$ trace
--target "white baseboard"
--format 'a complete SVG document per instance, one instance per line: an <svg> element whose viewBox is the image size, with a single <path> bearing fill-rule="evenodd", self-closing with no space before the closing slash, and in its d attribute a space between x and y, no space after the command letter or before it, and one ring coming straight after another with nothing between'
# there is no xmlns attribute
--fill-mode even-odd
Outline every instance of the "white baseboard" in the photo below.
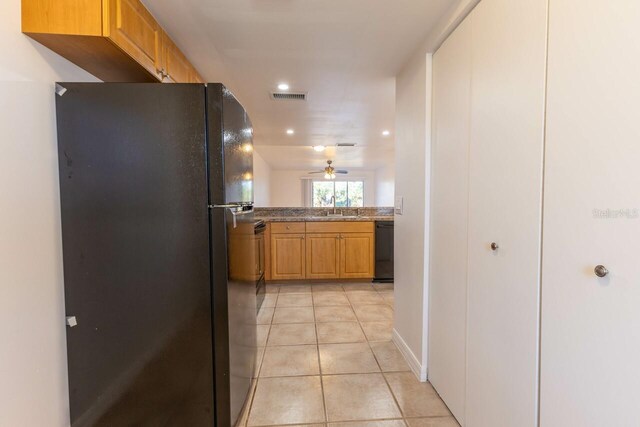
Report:
<svg viewBox="0 0 640 427"><path fill-rule="evenodd" d="M403 355L409 366L414 374L421 382L425 382L427 380L426 369L423 369L422 365L418 359L397 331L394 328L392 335L392 340L398 348Z"/></svg>

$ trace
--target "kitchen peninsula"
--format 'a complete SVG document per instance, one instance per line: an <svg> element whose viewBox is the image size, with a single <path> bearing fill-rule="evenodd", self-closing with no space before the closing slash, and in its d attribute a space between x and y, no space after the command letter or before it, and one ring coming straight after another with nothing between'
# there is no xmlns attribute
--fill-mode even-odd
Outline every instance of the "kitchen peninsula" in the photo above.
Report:
<svg viewBox="0 0 640 427"><path fill-rule="evenodd" d="M267 228L265 235L265 275L267 281L301 281L350 279L371 280L375 274L375 221L393 221L393 208L303 208L256 208L256 217L266 222Z"/></svg>

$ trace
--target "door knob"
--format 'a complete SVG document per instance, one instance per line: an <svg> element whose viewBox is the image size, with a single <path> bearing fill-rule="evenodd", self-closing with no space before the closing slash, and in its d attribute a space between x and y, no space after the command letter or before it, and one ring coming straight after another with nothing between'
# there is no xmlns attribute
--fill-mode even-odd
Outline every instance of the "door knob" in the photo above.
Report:
<svg viewBox="0 0 640 427"><path fill-rule="evenodd" d="M601 265L597 265L594 270L594 271L597 276L602 278L603 277L607 276L609 273L609 271L605 266Z"/></svg>
<svg viewBox="0 0 640 427"><path fill-rule="evenodd" d="M499 246L496 242L492 242L490 246L491 248L491 250L496 251L499 247Z"/></svg>

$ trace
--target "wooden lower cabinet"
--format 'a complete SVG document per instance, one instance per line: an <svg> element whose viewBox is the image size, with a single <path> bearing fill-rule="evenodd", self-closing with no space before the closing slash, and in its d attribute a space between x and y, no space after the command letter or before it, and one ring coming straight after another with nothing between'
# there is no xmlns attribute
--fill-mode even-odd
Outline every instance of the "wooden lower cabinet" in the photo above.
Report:
<svg viewBox="0 0 640 427"><path fill-rule="evenodd" d="M270 255L271 261L271 280L297 280L305 278L305 252L305 234L271 234L271 251Z"/></svg>
<svg viewBox="0 0 640 427"><path fill-rule="evenodd" d="M273 223L268 226L267 238L270 243L266 257L268 263L267 280L294 280L372 279L375 274L375 239L373 222L296 222L291 223Z"/></svg>
<svg viewBox="0 0 640 427"><path fill-rule="evenodd" d="M324 233L322 234L306 234L306 279L336 279L340 277L340 245L339 234Z"/></svg>
<svg viewBox="0 0 640 427"><path fill-rule="evenodd" d="M344 233L340 235L340 261L339 270L340 278L347 278L351 279L364 278L373 278L375 274L375 254L374 235L371 233Z"/></svg>

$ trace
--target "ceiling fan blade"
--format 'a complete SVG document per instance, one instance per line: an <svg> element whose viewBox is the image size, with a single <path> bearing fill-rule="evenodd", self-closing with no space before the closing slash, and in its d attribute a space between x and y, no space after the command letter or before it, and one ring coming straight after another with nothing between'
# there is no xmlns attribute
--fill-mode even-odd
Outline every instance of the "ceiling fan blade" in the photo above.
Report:
<svg viewBox="0 0 640 427"><path fill-rule="evenodd" d="M349 172L345 170L336 170L335 173L338 174L348 174Z"/></svg>
<svg viewBox="0 0 640 427"><path fill-rule="evenodd" d="M323 174L327 172L324 171L316 171L312 172L309 172L309 174Z"/></svg>

